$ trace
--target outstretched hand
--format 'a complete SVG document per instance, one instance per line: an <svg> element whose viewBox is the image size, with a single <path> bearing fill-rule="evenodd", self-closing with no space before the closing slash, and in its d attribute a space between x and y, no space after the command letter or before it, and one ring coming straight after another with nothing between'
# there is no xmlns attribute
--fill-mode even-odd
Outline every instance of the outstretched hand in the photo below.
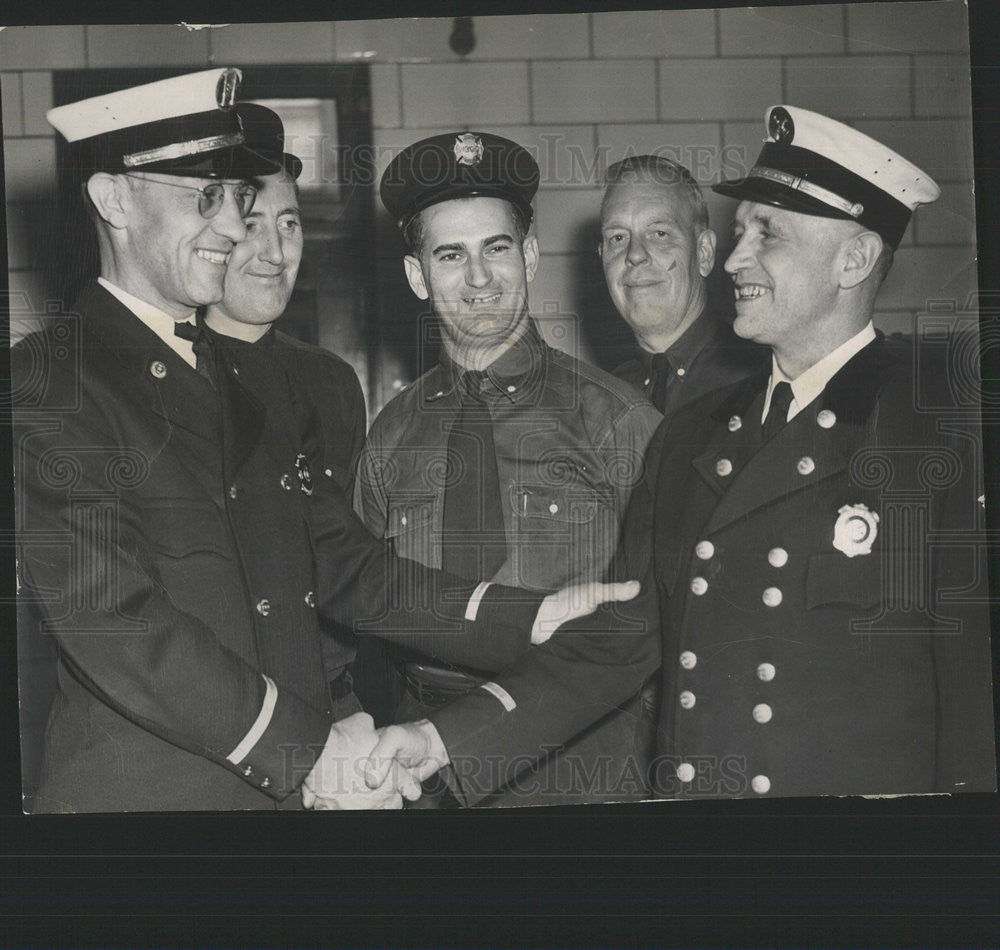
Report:
<svg viewBox="0 0 1000 950"><path fill-rule="evenodd" d="M592 613L604 603L632 600L640 592L640 583L636 581L614 583L591 582L567 587L547 596L540 606L531 633L531 644L537 645L545 642L565 623Z"/></svg>

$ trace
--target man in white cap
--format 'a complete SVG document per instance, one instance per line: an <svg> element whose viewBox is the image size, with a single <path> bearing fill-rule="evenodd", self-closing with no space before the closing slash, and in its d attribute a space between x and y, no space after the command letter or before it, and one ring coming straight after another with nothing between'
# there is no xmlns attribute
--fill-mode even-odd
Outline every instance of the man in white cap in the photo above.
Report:
<svg viewBox="0 0 1000 950"><path fill-rule="evenodd" d="M420 793L404 774L370 795L355 768L376 743L371 718L360 712L336 723L315 624L302 621L316 607L341 622L370 617L372 629L426 628L452 621L456 633L476 637L506 605L502 620L524 641L541 630L548 604L557 621L567 616L558 597L542 598L494 585L485 589L385 559L384 549L353 516L331 472L312 473L306 461L275 455L262 435L267 411L195 320L195 309L221 299L226 267L256 196L251 177L275 172L275 163L247 147L239 114L232 109L239 71L218 68L52 109L47 118L66 138L98 236L102 274L84 289L75 312L12 350L18 492L21 597L45 634L54 635L58 646L58 692L49 717L37 807L41 812L300 807L401 807L401 792ZM259 540L303 522L318 526L316 587L302 590L308 578L258 561ZM267 504L258 494L277 485Z"/></svg>
<svg viewBox="0 0 1000 950"><path fill-rule="evenodd" d="M880 143L830 118L788 105L767 110L767 141L749 175L714 187L741 200L735 216L736 244L724 265L736 285L736 333L771 347L771 365L759 375L704 397L681 410L651 442L647 479L633 492L619 569L657 590L658 610L626 604L587 620L615 630L625 617L662 627L662 704L651 784L664 797L746 797L994 791L996 785L978 407L964 403L936 358L967 351L961 339L944 355L919 338L914 346L886 339L872 328L873 303L912 212L940 192L924 172ZM415 739L402 729L386 733L379 754ZM921 389L914 384L914 361L921 369Z"/></svg>

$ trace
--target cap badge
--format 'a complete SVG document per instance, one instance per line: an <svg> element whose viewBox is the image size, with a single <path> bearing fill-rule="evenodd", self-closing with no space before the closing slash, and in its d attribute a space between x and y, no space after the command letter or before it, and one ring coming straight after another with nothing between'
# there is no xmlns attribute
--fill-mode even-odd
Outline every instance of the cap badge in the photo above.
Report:
<svg viewBox="0 0 1000 950"><path fill-rule="evenodd" d="M233 68L226 68L219 77L216 89L216 98L219 108L229 108L234 104L242 75L239 69Z"/></svg>
<svg viewBox="0 0 1000 950"><path fill-rule="evenodd" d="M794 136L795 128L793 119L787 110L781 107L775 107L770 112L768 124L768 129L771 139L777 143L786 144L791 142Z"/></svg>
<svg viewBox="0 0 1000 950"><path fill-rule="evenodd" d="M874 542L877 536L877 526L879 522L879 515L861 503L853 505L843 505L838 512L839 516L835 524L833 546L848 557L870 554Z"/></svg>
<svg viewBox="0 0 1000 950"><path fill-rule="evenodd" d="M484 148L478 135L470 133L457 135L454 146L454 153L457 163L461 165L474 166L480 162L484 153Z"/></svg>

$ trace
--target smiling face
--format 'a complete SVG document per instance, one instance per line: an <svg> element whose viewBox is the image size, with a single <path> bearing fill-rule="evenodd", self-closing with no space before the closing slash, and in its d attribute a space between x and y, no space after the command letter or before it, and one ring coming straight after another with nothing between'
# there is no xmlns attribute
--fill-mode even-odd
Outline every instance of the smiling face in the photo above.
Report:
<svg viewBox="0 0 1000 950"><path fill-rule="evenodd" d="M714 265L715 233L696 220L695 207L681 187L627 178L609 187L602 206L600 254L609 291L615 306L632 329L641 345L655 352L664 349L699 316L705 305L705 280Z"/></svg>
<svg viewBox="0 0 1000 950"><path fill-rule="evenodd" d="M218 301L222 296L227 262L234 245L246 236L239 207L233 194L234 182L227 182L224 204L213 218L205 219L198 210L199 191L171 186L184 185L196 190L208 184L209 180L173 176L160 182L153 175L140 178L120 176L127 189L127 248L122 264L123 289L175 317L185 316L197 307Z"/></svg>
<svg viewBox="0 0 1000 950"><path fill-rule="evenodd" d="M226 333L228 328L216 324L228 321L265 329L283 313L291 296L302 257L304 242L294 181L284 172L259 179L260 187L254 207L245 220L247 238L232 249L226 273L223 299L209 310L209 325Z"/></svg>
<svg viewBox="0 0 1000 950"><path fill-rule="evenodd" d="M806 215L754 202L742 202L736 210L733 227L736 244L723 266L735 284L736 318L733 327L737 335L772 347L785 373L786 365L806 369L861 327L852 324L861 318L845 311L841 288L845 260L854 236L862 229L855 223Z"/></svg>
<svg viewBox="0 0 1000 950"><path fill-rule="evenodd" d="M527 283L533 279L537 265L537 242L533 236L524 239L513 207L503 199L479 197L444 201L421 211L422 241L420 257L406 256L404 264L411 287L418 297L428 300L443 326L447 351L457 363L472 368L484 368L523 335L528 325Z"/></svg>

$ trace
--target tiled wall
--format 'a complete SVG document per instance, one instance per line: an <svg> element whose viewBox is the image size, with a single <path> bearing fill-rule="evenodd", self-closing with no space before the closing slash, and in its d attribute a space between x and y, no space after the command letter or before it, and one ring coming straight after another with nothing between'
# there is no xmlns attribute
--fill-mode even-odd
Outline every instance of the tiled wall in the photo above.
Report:
<svg viewBox="0 0 1000 950"><path fill-rule="evenodd" d="M11 287L38 308L53 291L24 221L52 200L54 142L42 115L51 104L51 70L71 67L240 65L363 61L371 65L373 123L380 171L397 149L425 135L468 127L498 131L537 151L543 179L537 201L537 231L544 256L531 295L536 313L579 316L580 335L568 339L600 362L596 341L623 329L611 314L595 252L600 175L628 150L657 150L688 164L704 184L737 172L757 155L765 106L782 101L826 112L878 137L925 168L942 186L942 199L916 216L880 298L878 322L887 329L905 329L928 299L952 298L962 307L976 286L966 8L960 1L931 3L835 4L802 7L474 18L477 46L464 60L449 49L450 19L433 19L237 25L193 32L178 26L24 27L0 31L0 53ZM382 312L388 327L407 319L415 304L402 278L398 236L380 208L378 249ZM726 233L733 203L711 195L713 222ZM409 371L405 358L390 370L403 379Z"/></svg>

